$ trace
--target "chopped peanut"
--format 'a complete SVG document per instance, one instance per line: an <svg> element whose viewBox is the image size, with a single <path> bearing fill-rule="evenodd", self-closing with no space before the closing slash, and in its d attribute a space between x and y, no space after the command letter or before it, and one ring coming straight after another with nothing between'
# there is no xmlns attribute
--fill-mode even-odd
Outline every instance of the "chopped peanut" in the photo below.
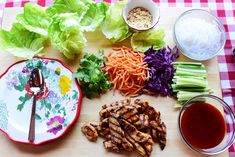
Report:
<svg viewBox="0 0 235 157"><path fill-rule="evenodd" d="M145 29L149 28L152 24L152 16L150 12L144 8L142 7L137 7L133 9L129 12L127 19L128 24L132 27L138 29Z"/></svg>

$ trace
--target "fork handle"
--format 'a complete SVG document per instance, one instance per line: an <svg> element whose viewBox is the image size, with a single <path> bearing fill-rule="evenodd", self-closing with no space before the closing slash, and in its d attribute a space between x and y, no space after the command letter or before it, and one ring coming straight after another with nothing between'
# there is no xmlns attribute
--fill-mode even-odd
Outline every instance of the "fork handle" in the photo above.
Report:
<svg viewBox="0 0 235 157"><path fill-rule="evenodd" d="M28 141L30 142L34 142L35 138L35 119L36 105L36 100L37 94L34 94L33 98L33 102L31 116L30 125L28 137Z"/></svg>

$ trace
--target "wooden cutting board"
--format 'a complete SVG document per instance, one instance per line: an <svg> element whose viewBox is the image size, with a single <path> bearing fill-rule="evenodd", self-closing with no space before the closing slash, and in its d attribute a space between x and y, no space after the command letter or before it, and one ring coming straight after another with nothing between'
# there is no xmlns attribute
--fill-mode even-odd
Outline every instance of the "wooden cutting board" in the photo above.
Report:
<svg viewBox="0 0 235 157"><path fill-rule="evenodd" d="M99 118L98 114L103 104L110 103L116 100L124 99L118 92L114 93L111 91L98 98L91 99L83 98L81 113L79 119L69 132L59 140L40 146L35 147L28 145L24 145L11 142L4 134L0 134L0 156L9 157L17 156L24 157L38 156L47 157L51 156L56 157L62 157L66 156L75 157L117 157L130 157L139 156L135 153L126 154L124 153L118 153L118 154L105 150L102 143L103 139L99 138L97 142L90 142L85 138L81 132L81 125L87 122L98 122ZM200 157L201 155L190 150L182 141L178 133L177 122L178 112L173 107L176 101L169 97L156 97L143 95L139 98L147 99L151 105L161 112L162 116L162 120L166 123L167 129L167 145L163 152L156 143L153 148L152 157ZM160 21L157 27L164 28L166 35L166 43L171 46L174 46L172 34L173 25L177 17L183 12L191 8L161 8L160 10L161 16ZM100 33L96 32L97 33L87 33L88 44L84 51L84 52L97 53L99 49L103 49L107 52L109 52L112 46L110 42ZM209 84L213 89L215 95L221 97L221 91L217 60L215 57L212 60L203 62L208 69L208 74ZM2 28L5 29L10 29L12 24L15 19L16 14L22 12L22 8L9 8L4 10L4 14ZM73 70L76 70L79 64L78 58L73 61L66 60L63 56L51 48L47 48L46 56L49 57L58 58L63 61ZM4 54L0 53L0 74L11 64L18 60L10 54ZM181 54L178 61L191 61ZM224 152L217 157L228 157L228 151ZM119 44L129 46L129 39Z"/></svg>

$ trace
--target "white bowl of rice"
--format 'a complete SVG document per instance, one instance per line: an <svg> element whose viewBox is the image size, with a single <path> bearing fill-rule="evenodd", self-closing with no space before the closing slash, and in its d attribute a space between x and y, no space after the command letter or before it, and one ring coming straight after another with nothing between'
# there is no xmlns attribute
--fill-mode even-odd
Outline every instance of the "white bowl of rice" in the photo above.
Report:
<svg viewBox="0 0 235 157"><path fill-rule="evenodd" d="M202 61L203 60L208 60L214 57L224 49L224 47L226 39L225 34L225 30L223 26L217 17L216 17L209 12L205 10L199 9L193 9L185 12L178 17L174 25L174 40L177 46L181 51L184 55L194 60Z"/></svg>

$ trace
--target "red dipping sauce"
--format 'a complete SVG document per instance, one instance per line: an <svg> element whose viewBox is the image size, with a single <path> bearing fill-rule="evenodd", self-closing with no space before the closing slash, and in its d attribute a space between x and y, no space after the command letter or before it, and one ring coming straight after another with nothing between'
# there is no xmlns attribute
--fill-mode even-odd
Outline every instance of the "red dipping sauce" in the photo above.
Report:
<svg viewBox="0 0 235 157"><path fill-rule="evenodd" d="M216 146L221 143L225 135L226 129L226 124L223 116L219 110L215 107L207 103L201 102L197 102L199 103L194 103L186 109L185 110L182 116L181 121L181 126L182 132L184 136L188 143L195 147L202 149L207 149L212 148Z"/></svg>

